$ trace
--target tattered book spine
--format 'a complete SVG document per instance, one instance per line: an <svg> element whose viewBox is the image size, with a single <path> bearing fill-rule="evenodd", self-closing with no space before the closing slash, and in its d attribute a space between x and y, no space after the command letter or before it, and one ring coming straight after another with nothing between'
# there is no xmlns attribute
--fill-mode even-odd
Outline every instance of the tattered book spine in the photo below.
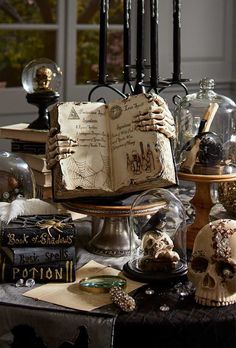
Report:
<svg viewBox="0 0 236 348"><path fill-rule="evenodd" d="M70 247L66 248L60 247L62 248L52 247L33 247L17 248L1 247L1 251L6 257L9 261L15 265L33 265L42 264L46 263L49 264L53 262L68 261L75 260L75 246Z"/></svg>
<svg viewBox="0 0 236 348"><path fill-rule="evenodd" d="M37 283L60 282L75 282L75 266L74 261L55 262L50 264L30 265L17 265L6 263L6 261L3 257L1 264L1 282L15 282L21 279L25 280L30 278L34 279Z"/></svg>

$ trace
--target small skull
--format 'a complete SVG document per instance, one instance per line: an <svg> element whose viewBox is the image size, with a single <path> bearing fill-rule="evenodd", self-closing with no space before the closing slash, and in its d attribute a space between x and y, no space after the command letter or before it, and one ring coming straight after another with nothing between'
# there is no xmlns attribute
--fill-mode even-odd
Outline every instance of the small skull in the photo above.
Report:
<svg viewBox="0 0 236 348"><path fill-rule="evenodd" d="M217 220L206 225L199 231L195 239L191 258L189 264L188 273L188 277L196 288L195 297L196 302L208 306L225 306L236 302L236 220L226 219L224 220Z"/></svg>
<svg viewBox="0 0 236 348"><path fill-rule="evenodd" d="M36 91L46 91L50 90L49 86L52 79L53 74L51 69L45 66L41 66L36 70L35 79L35 80L37 84Z"/></svg>
<svg viewBox="0 0 236 348"><path fill-rule="evenodd" d="M143 256L140 260L139 264L140 268L148 270L155 270L164 271L169 270L175 268L178 263L180 258L177 252L173 251L174 246L173 242L167 233L153 230L154 231L147 231L144 235L142 240Z"/></svg>
<svg viewBox="0 0 236 348"><path fill-rule="evenodd" d="M146 232L143 238L142 243L143 248L144 252L144 255L148 255L153 257L157 259L159 255L168 252L166 251L170 251L174 248L173 242L169 236L164 232L152 231L148 231L150 232Z"/></svg>

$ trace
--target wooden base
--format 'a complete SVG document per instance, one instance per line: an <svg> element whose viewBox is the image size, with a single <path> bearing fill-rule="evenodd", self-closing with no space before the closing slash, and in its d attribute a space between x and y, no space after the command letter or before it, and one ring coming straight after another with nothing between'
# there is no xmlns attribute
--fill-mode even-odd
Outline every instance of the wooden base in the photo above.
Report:
<svg viewBox="0 0 236 348"><path fill-rule="evenodd" d="M211 183L221 182L236 181L236 174L220 175L206 175L190 174L178 172L178 176L180 180L195 182L196 188L194 196L190 202L191 202L195 209L195 219L193 223L188 227L187 234L187 248L192 250L195 238L200 229L204 226L209 223L210 212L214 204L212 200L211 193Z"/></svg>
<svg viewBox="0 0 236 348"><path fill-rule="evenodd" d="M188 249L192 249L195 238L199 230L209 222L209 220L210 212L214 204L212 200L210 189L211 189L211 182L195 182L196 188L194 197L190 200L190 203L194 206L195 210L195 219L192 225L189 226L187 233L187 247Z"/></svg>

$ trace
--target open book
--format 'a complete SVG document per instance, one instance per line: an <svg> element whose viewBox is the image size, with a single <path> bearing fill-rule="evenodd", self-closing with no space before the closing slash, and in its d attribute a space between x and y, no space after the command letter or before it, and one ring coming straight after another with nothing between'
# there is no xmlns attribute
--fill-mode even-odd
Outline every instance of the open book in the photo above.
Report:
<svg viewBox="0 0 236 348"><path fill-rule="evenodd" d="M52 168L54 200L64 200L70 198L97 196L110 196L141 191L154 187L165 187L176 184L176 174L170 141L166 135L158 131L147 131L141 130L139 119L140 115L150 114L158 107L151 94L140 94L106 104L99 102L67 102L56 105L50 113L51 127L57 127L61 133L75 140L77 145L72 149L76 152L61 160Z"/></svg>

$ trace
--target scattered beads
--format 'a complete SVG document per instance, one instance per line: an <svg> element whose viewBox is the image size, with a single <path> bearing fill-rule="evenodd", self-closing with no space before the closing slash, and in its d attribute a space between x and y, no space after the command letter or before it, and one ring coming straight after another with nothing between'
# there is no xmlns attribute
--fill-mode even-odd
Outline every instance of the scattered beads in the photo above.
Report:
<svg viewBox="0 0 236 348"><path fill-rule="evenodd" d="M17 280L17 282L15 284L16 287L33 287L35 284L35 280L31 278L30 278L25 281L23 280L25 279L20 278L22 279Z"/></svg>
<svg viewBox="0 0 236 348"><path fill-rule="evenodd" d="M23 279L19 279L16 283L15 286L18 287L23 287L24 285L24 280Z"/></svg>
<svg viewBox="0 0 236 348"><path fill-rule="evenodd" d="M31 278L30 278L26 280L25 285L27 287L33 287L35 284L35 280Z"/></svg>
<svg viewBox="0 0 236 348"><path fill-rule="evenodd" d="M166 312L170 310L170 307L165 304L161 305L163 306L160 306L159 310L160 308L160 311Z"/></svg>
<svg viewBox="0 0 236 348"><path fill-rule="evenodd" d="M149 288L148 287L145 291L145 294L149 295L153 295L155 292L153 289Z"/></svg>

